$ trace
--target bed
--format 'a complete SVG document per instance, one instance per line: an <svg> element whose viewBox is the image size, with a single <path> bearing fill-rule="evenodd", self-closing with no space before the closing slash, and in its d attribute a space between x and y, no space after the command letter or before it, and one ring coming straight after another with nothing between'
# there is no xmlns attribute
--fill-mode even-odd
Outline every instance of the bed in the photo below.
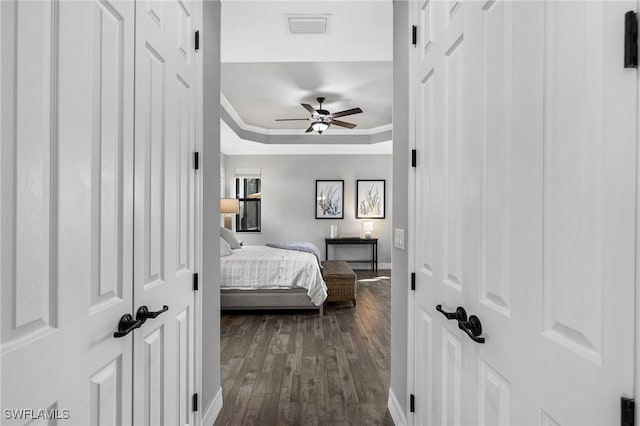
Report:
<svg viewBox="0 0 640 426"><path fill-rule="evenodd" d="M316 309L321 315L323 304L327 297L327 290L316 258L312 253L264 246L245 246L238 249L234 249L230 255L221 257L221 309L226 310L285 309Z"/></svg>

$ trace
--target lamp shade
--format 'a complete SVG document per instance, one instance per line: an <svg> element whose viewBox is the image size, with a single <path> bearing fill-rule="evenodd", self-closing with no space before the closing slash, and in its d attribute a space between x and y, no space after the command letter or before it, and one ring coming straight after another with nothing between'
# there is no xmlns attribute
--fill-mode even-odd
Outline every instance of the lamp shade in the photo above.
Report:
<svg viewBox="0 0 640 426"><path fill-rule="evenodd" d="M368 221L364 221L363 224L364 238L366 239L370 239L372 238L373 222Z"/></svg>
<svg viewBox="0 0 640 426"><path fill-rule="evenodd" d="M234 198L220 198L220 213L227 214L239 214L239 200Z"/></svg>

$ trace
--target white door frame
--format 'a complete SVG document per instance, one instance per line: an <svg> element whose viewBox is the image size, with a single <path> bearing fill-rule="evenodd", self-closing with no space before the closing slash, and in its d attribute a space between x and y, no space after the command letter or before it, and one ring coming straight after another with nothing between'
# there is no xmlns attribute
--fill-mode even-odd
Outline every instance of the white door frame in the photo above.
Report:
<svg viewBox="0 0 640 426"><path fill-rule="evenodd" d="M202 425L204 410L202 398L203 393L202 366L202 338L202 327L203 315L201 290L194 292L194 349L195 353L194 378L194 390L199 396L199 406L194 419L195 426ZM203 199L203 176L201 168L195 172L194 183L194 245L194 271L199 274L200 284L202 281L203 227L204 208ZM203 53L202 48L194 57L196 72L194 90L195 88L195 149L202 158L204 135L203 123L204 109L203 79L204 73L204 62L202 58ZM200 16L200 21L195 24L196 30L204 33L204 1L198 1L193 4L201 10L195 15Z"/></svg>
<svg viewBox="0 0 640 426"><path fill-rule="evenodd" d="M408 192L408 227L406 235L408 262L408 271L409 279L415 271L416 229L416 172L414 167L410 167L408 181L409 185ZM415 327L415 292L408 287L407 296L407 341L408 345L407 356L407 398L414 393L414 381ZM406 164L411 164L412 150L416 149L416 126L415 122L416 108L416 99L415 92L412 88L416 74L417 47L409 45L409 70L408 74L409 82L409 115L408 119L409 129L408 133L409 141L409 157ZM414 25L418 26L415 2L408 1L408 20L406 28L410 28ZM413 425L415 421L415 414L411 412L407 402L407 412L405 413L408 425ZM416 163L417 168L423 166ZM417 32L422 29L418 27Z"/></svg>
<svg viewBox="0 0 640 426"><path fill-rule="evenodd" d="M636 160L636 281L635 304L635 374L634 394L632 397L637 400L640 392L640 266L640 174L640 118L636 124L637 131L636 152L637 155ZM640 69L636 69L638 79L637 90L637 105L640 105ZM640 424L640 411L636 407L635 414L635 424ZM637 1L636 13L640 15L640 0Z"/></svg>

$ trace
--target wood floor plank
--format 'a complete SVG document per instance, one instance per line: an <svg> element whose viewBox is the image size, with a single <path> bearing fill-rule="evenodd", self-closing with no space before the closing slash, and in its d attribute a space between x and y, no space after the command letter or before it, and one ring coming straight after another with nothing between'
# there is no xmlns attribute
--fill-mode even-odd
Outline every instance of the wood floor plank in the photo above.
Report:
<svg viewBox="0 0 640 426"><path fill-rule="evenodd" d="M238 377L242 377L240 373L245 360L241 358L232 358L227 364L228 368L221 370L221 377L223 392L223 397L227 397L228 393L230 393Z"/></svg>
<svg viewBox="0 0 640 426"><path fill-rule="evenodd" d="M351 359L357 359L358 357L357 352L354 345L351 331L342 331L341 335L344 345L344 349L348 358Z"/></svg>
<svg viewBox="0 0 640 426"><path fill-rule="evenodd" d="M312 403L301 403L301 418L304 422L302 424L310 426L316 426L320 424L320 422L317 413L317 408L316 404Z"/></svg>
<svg viewBox="0 0 640 426"><path fill-rule="evenodd" d="M253 386L256 377L255 373L247 372L246 363L240 371L241 376L239 376L235 383L226 400L226 404L234 407L234 410L223 410L220 414L216 422L217 423L225 425L232 424L242 424L245 413L251 396L253 391ZM225 400L223 395L223 401Z"/></svg>
<svg viewBox="0 0 640 426"><path fill-rule="evenodd" d="M224 406L214 425L393 425L392 419L386 408L390 374L390 271L381 271L377 278L369 271L357 271L359 283L357 308L347 301L326 304L323 317L304 311L292 312L260 312L222 313L221 318L221 376Z"/></svg>
<svg viewBox="0 0 640 426"><path fill-rule="evenodd" d="M265 424L260 417L260 410L263 402L269 395L256 393L254 392L248 402L241 424L248 426L261 426Z"/></svg>
<svg viewBox="0 0 640 426"><path fill-rule="evenodd" d="M315 403L319 395L318 382L320 378L315 375L316 367L320 357L314 356L308 356L303 358L302 366L301 387L301 399L303 403Z"/></svg>
<svg viewBox="0 0 640 426"><path fill-rule="evenodd" d="M261 403L257 418L260 425L268 426L273 425L278 425L278 412L279 396L275 394L264 394L261 399Z"/></svg>
<svg viewBox="0 0 640 426"><path fill-rule="evenodd" d="M345 402L350 403L354 403L359 402L359 400L356 386L354 382L353 372L351 370L351 366L347 358L344 348L337 348L336 352L337 354L337 361L338 369L343 391Z"/></svg>
<svg viewBox="0 0 640 426"><path fill-rule="evenodd" d="M277 414L278 424L289 425L295 424L300 419L295 416L299 410L299 404L291 404L291 398L293 389L293 385L294 373L293 375L294 354L287 354L286 357L282 383L278 403L278 410Z"/></svg>
<svg viewBox="0 0 640 426"><path fill-rule="evenodd" d="M290 402L296 403L300 403L301 401L301 375L299 374L294 374L292 378L292 388L290 398Z"/></svg>

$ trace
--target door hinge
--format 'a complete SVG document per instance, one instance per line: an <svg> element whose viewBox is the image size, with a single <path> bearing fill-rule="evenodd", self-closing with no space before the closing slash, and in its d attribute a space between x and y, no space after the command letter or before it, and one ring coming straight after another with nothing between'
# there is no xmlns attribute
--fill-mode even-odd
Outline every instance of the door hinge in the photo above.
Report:
<svg viewBox="0 0 640 426"><path fill-rule="evenodd" d="M193 276L193 291L198 291L199 289L199 285L198 281L199 279L199 275L198 273L194 273Z"/></svg>
<svg viewBox="0 0 640 426"><path fill-rule="evenodd" d="M625 13L625 27L624 68L638 68L638 21L637 14L631 10Z"/></svg>
<svg viewBox="0 0 640 426"><path fill-rule="evenodd" d="M415 411L415 399L414 394L410 394L409 407L411 413L414 413Z"/></svg>
<svg viewBox="0 0 640 426"><path fill-rule="evenodd" d="M415 46L417 45L417 27L416 25L412 25L412 45Z"/></svg>
<svg viewBox="0 0 640 426"><path fill-rule="evenodd" d="M194 169L197 170L199 169L199 152L194 152Z"/></svg>
<svg viewBox="0 0 640 426"><path fill-rule="evenodd" d="M196 52L199 51L200 45L200 39L199 30L195 31L195 50Z"/></svg>
<svg viewBox="0 0 640 426"><path fill-rule="evenodd" d="M620 421L621 426L635 426L635 404L634 399L622 397L621 400L621 423Z"/></svg>
<svg viewBox="0 0 640 426"><path fill-rule="evenodd" d="M417 167L417 150L413 149L411 155L411 166L413 167Z"/></svg>
<svg viewBox="0 0 640 426"><path fill-rule="evenodd" d="M196 393L194 393L192 397L192 410L193 412L197 412L198 410L198 394Z"/></svg>
<svg viewBox="0 0 640 426"><path fill-rule="evenodd" d="M415 272L412 272L411 275L411 290L415 291L416 277Z"/></svg>

